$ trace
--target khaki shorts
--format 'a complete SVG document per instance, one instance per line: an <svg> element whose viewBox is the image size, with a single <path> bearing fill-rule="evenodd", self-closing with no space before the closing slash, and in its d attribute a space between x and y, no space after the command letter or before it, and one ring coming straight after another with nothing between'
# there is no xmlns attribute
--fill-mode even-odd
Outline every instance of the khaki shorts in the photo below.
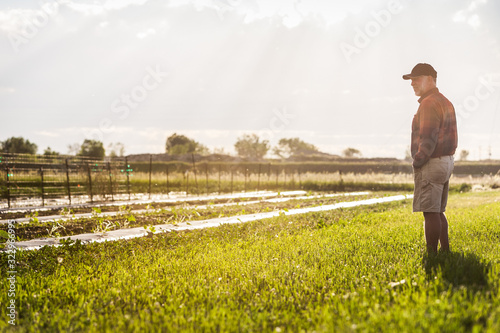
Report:
<svg viewBox="0 0 500 333"><path fill-rule="evenodd" d="M420 168L414 170L414 179L415 185L413 203L413 212L432 212L441 213L445 212L448 198L449 180L453 170L454 164L454 160L453 156L443 156L436 158L432 158Z"/></svg>

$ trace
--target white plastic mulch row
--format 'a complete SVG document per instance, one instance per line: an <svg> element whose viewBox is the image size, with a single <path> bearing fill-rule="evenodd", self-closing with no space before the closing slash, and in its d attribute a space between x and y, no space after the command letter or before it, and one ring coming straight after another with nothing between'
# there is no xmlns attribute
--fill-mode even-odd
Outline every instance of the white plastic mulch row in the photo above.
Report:
<svg viewBox="0 0 500 333"><path fill-rule="evenodd" d="M194 202L202 200L217 200L238 199L256 197L273 197L279 195L287 196L302 195L307 193L301 189L296 191L275 192L271 191L239 192L235 193L202 195L188 195L184 192L171 193L166 195L162 194L155 194L150 197L146 194L143 194L141 199L126 200L122 194L122 200L98 202L91 203L87 200L82 203L78 203L70 205L66 204L61 201L58 205L34 206L13 208L4 208L0 209L0 213L15 213L20 212L43 211L65 208L98 207L105 207L127 205L155 203L181 203Z"/></svg>
<svg viewBox="0 0 500 333"><path fill-rule="evenodd" d="M185 222L176 225L170 224L154 225L154 233L161 233L174 231L199 229L211 227L216 227L225 224L243 223L258 220L275 217L281 214L290 215L302 214L312 212L330 211L335 209L377 204L403 200L413 198L413 195L399 195L395 196L369 199L358 201L344 202L328 205L312 207L292 209L287 211L277 211L211 219ZM131 239L146 236L152 232L142 227L116 230L103 233L92 233L76 235L63 238L69 238L74 241L79 240L85 243L96 242L113 241L123 239ZM16 242L16 249L31 250L38 249L44 246L59 246L59 239L55 238L46 238L44 239L37 239L26 241Z"/></svg>
<svg viewBox="0 0 500 333"><path fill-rule="evenodd" d="M193 202L217 200L247 199L254 198L270 198L279 196L282 197L292 197L306 194L306 191L296 191L276 192L260 191L258 192L246 192L231 194L214 195L204 196L179 197L167 198L158 198L129 201L122 201L105 203L67 206L55 206L51 207L47 206L38 208L34 207L31 211L38 211L54 209L82 207L94 207L96 208L108 206L115 206L147 204L188 204ZM60 215L42 216L37 218L38 222L64 221L83 218L90 218L94 217L93 213L81 213L83 214ZM15 223L29 223L34 219L30 217L25 218L9 219L0 219L0 224L5 224L15 220ZM101 212L98 216L115 216L121 214L121 212ZM150 212L153 210L135 210L130 213L138 214ZM26 210L9 210L3 212L26 212Z"/></svg>
<svg viewBox="0 0 500 333"><path fill-rule="evenodd" d="M260 200L233 202L216 204L189 206L183 208L205 209L213 207L221 207L239 205L248 205L266 202L271 203L285 202L291 200L298 200L324 198L328 198L342 196L358 196L371 194L368 192L359 192L339 193L309 196L294 196L300 194L304 194L307 192L301 191L293 191L281 193L279 197L268 199L262 199L266 197L270 197L272 193L266 193L262 195ZM45 223L56 221L60 222L81 219L91 219L97 216L93 213L81 213L83 214L60 215L43 216L37 217L37 221ZM156 212L154 209L142 209L140 210L134 210L130 212L106 212L98 213L98 217L111 217L126 214L132 214L132 215ZM13 221L17 224L28 224L34 219L30 217L21 218L6 220L0 220L0 224L5 224ZM163 210L169 211L169 208L163 208ZM276 197L279 193L274 193ZM159 203L156 200L155 203ZM251 198L252 196L247 197Z"/></svg>
<svg viewBox="0 0 500 333"><path fill-rule="evenodd" d="M130 201L127 194L122 194L114 195L114 200L109 201L109 196L95 196L92 203L88 195L78 196L72 198L72 204L69 203L67 198L46 200L52 203L42 206L42 200L37 198L30 198L22 200L22 204L17 203L16 208L7 208L7 203L0 204L0 213L14 212L44 211L58 209L65 207L70 208L93 207L103 207L118 206L126 204L144 204L151 203L188 202L200 200L208 200L232 198L245 198L249 196L264 195L276 195L276 192L265 191L241 192L221 194L197 195L188 194L185 192L171 192L167 194L159 194L135 193L130 195ZM305 192L303 191L288 191L291 192Z"/></svg>

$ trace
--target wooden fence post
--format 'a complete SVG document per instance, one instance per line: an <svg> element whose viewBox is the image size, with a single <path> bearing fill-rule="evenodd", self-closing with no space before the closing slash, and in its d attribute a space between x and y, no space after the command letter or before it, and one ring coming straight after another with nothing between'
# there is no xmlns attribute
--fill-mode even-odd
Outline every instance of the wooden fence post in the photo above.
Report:
<svg viewBox="0 0 500 333"><path fill-rule="evenodd" d="M244 192L247 192L247 174L248 170L245 166L244 179Z"/></svg>
<svg viewBox="0 0 500 333"><path fill-rule="evenodd" d="M208 177L208 162L205 163L205 167L206 183L206 194L208 197L209 193Z"/></svg>
<svg viewBox="0 0 500 333"><path fill-rule="evenodd" d="M128 163L128 157L125 157L125 168L127 180L127 187L128 199L130 202L131 198L130 189L129 172L130 166Z"/></svg>
<svg viewBox="0 0 500 333"><path fill-rule="evenodd" d="M44 191L44 176L43 167L40 167L41 183L41 190L42 204L42 208L44 205L45 198Z"/></svg>
<svg viewBox="0 0 500 333"><path fill-rule="evenodd" d="M109 178L110 190L111 196L111 200L114 201L113 189L112 174L111 169L110 162L107 163L108 168Z"/></svg>
<svg viewBox="0 0 500 333"><path fill-rule="evenodd" d="M301 169L299 166L298 170L299 184L299 188L302 189L301 174Z"/></svg>
<svg viewBox="0 0 500 333"><path fill-rule="evenodd" d="M11 200L10 183L10 169L7 164L6 168L7 174L6 172L7 189L8 209L9 208L11 208Z"/></svg>
<svg viewBox="0 0 500 333"><path fill-rule="evenodd" d="M258 175L258 181L257 188L257 192L259 192L260 188L260 179L261 169L261 165L259 162Z"/></svg>
<svg viewBox="0 0 500 333"><path fill-rule="evenodd" d="M194 153L192 153L192 160L194 176L195 180L196 190L197 194L199 194L199 189L197 179L196 166L194 157Z"/></svg>
<svg viewBox="0 0 500 333"><path fill-rule="evenodd" d="M92 204L93 202L93 198L92 181L91 170L90 163L87 163L88 176L89 188L90 200Z"/></svg>
<svg viewBox="0 0 500 333"><path fill-rule="evenodd" d="M166 168L166 190L168 196L169 194L169 167L167 163Z"/></svg>
<svg viewBox="0 0 500 333"><path fill-rule="evenodd" d="M218 175L218 193L221 194L221 164L219 164Z"/></svg>
<svg viewBox="0 0 500 333"><path fill-rule="evenodd" d="M149 199L151 199L151 185L152 169L152 155L150 155L150 159L149 172L149 189L148 191L149 195Z"/></svg>
<svg viewBox="0 0 500 333"><path fill-rule="evenodd" d="M278 190L279 184L278 185L279 173L279 169L277 166L276 171L276 190Z"/></svg>
<svg viewBox="0 0 500 333"><path fill-rule="evenodd" d="M68 195L69 201L70 206L72 202L71 199L71 194L70 183L69 168L68 159L65 160L66 170L66 176L67 183L66 181L67 187Z"/></svg>
<svg viewBox="0 0 500 333"><path fill-rule="evenodd" d="M233 194L233 178L234 170L231 166L231 190L230 188L231 194Z"/></svg>

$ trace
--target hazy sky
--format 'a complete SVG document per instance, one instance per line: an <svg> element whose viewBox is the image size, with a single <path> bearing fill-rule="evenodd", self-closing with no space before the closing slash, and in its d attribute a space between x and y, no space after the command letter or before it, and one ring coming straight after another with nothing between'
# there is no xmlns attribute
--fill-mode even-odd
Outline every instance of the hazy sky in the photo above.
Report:
<svg viewBox="0 0 500 333"><path fill-rule="evenodd" d="M105 145L120 142L124 144L126 154L164 152L166 138L175 132L186 135L213 149L222 148L233 154L236 138L246 133L256 133L274 144L281 138L299 137L328 153L339 154L347 147L358 148L365 157L403 157L409 144L411 122L418 105L409 82L401 79L418 62L430 62L438 72L438 87L456 106L459 123L459 150L469 150L471 159L487 158L491 147L492 158L500 159L500 39L500 1L486 0L344 0L209 0L197 1L123 0L80 1L72 0L39 1L13 0L0 2L0 141L15 136L22 136L38 144L40 154L48 147L65 154L69 144L82 143L85 138L102 140Z"/></svg>

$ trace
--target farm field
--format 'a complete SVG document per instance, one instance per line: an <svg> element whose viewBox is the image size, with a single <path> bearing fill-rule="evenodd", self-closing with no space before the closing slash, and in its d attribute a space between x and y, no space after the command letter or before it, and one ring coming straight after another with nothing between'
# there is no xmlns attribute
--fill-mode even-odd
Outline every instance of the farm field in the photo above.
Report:
<svg viewBox="0 0 500 333"><path fill-rule="evenodd" d="M411 212L411 200L289 216L283 215L251 222L190 231L177 231L129 240L84 245L77 243L31 251L16 251L16 286L17 326L11 326L5 313L0 318L2 331L36 332L41 331L174 331L355 332L401 331L406 332L496 332L500 330L500 191L451 193L447 215L450 222L451 252L429 257L424 253L423 216ZM243 209L248 212L322 205L334 202L361 199L354 196L350 198L306 199L270 205L261 203L244 206L212 207L203 210L192 207L176 207L179 219L196 219L201 217L240 214ZM168 220L173 212L156 206L154 211L134 218L138 225L151 224L157 219ZM1 253L2 279L7 279L7 254ZM8 284L2 284L1 303L8 304ZM389 193L375 193L363 197L383 196ZM131 211L124 210L123 222ZM19 233L27 225L16 228ZM24 240L33 237L25 233Z"/></svg>

